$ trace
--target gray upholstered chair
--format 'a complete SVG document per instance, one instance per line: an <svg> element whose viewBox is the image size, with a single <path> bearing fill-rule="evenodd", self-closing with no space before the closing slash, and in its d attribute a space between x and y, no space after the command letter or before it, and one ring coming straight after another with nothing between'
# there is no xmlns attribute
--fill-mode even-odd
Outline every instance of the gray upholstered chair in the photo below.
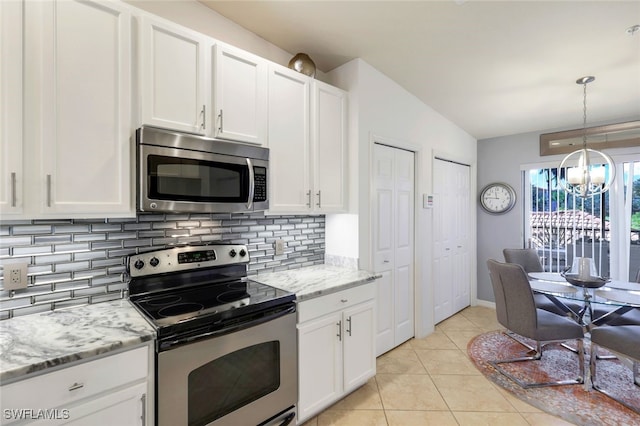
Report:
<svg viewBox="0 0 640 426"><path fill-rule="evenodd" d="M491 259L487 261L495 297L497 319L499 323L512 332L535 341L536 345L534 355L504 360L491 361L492 365L501 373L517 383L524 388L583 383L585 367L584 362L583 330L581 326L569 318L536 308L533 294L525 271L519 264L503 263ZM579 374L576 379L559 381L526 383L510 374L499 366L504 363L539 360L542 356L542 343L561 342L574 339L578 341L577 354L568 351L567 356L577 356L579 364Z"/></svg>
<svg viewBox="0 0 640 426"><path fill-rule="evenodd" d="M503 255L507 263L513 263L521 265L526 273L535 272L545 272L537 252L535 249L503 249ZM534 292L534 298L537 308L545 310L560 315L567 315L567 313L557 306L548 298L543 294ZM564 301L563 302L576 316L582 307L579 303Z"/></svg>
<svg viewBox="0 0 640 426"><path fill-rule="evenodd" d="M591 330L591 350L590 367L592 387L640 414L640 407L635 407L630 405L613 395L600 385L596 375L596 364L602 362L608 361L598 361L597 352L597 347L601 346L617 354L631 359L633 364L633 379L636 385L640 386L640 325L624 325L622 326L604 326L595 328Z"/></svg>

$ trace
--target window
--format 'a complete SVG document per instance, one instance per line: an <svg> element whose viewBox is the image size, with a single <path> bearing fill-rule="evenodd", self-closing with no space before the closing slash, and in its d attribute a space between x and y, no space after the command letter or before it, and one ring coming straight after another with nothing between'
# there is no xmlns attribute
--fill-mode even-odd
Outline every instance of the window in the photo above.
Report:
<svg viewBox="0 0 640 426"><path fill-rule="evenodd" d="M571 266L576 257L592 257L600 275L614 278L635 281L640 267L640 163L633 159L624 159L616 162L616 181L610 190L602 195L584 198L574 196L562 190L559 183L565 176L566 171L553 167L528 169L524 172L525 190L525 238L529 246L537 249L546 271L559 272Z"/></svg>

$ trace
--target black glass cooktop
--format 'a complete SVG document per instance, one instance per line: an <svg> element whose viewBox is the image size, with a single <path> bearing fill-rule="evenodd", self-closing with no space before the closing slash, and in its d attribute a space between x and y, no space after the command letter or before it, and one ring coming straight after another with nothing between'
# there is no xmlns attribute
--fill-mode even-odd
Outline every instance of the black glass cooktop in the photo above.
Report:
<svg viewBox="0 0 640 426"><path fill-rule="evenodd" d="M166 335L191 329L206 327L210 324L249 314L291 302L296 299L294 294L244 278L232 281L208 283L200 281L198 285L183 287L173 287L163 291L130 295L130 301L157 327L159 336Z"/></svg>

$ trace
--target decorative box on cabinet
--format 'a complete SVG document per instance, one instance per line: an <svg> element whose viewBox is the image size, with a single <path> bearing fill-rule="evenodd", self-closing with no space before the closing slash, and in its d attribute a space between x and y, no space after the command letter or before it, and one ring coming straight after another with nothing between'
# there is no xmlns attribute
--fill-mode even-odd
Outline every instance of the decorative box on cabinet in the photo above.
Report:
<svg viewBox="0 0 640 426"><path fill-rule="evenodd" d="M17 3L24 15L21 21L13 20L8 28L2 25L3 74L2 101L2 166L0 171L3 186L0 208L4 217L19 218L121 217L133 215L130 165L131 109L131 14L127 4L114 2L62 0L57 1ZM18 59L14 46L23 43L24 61L4 61L5 52ZM5 79L17 72L18 64L22 64L22 85L19 78L7 88ZM6 31L14 31L22 21L25 26L17 39L6 39ZM17 6L15 2L2 3L2 20ZM20 99L8 108L11 114L4 114L7 99ZM18 110L23 112L23 122L29 124L20 129Z"/></svg>
<svg viewBox="0 0 640 426"><path fill-rule="evenodd" d="M42 424L104 425L141 426L153 424L153 384L148 380L152 365L150 359L152 352L150 345L138 348L73 365L59 370L18 381L1 387L3 415L1 421L1 425Z"/></svg>
<svg viewBox="0 0 640 426"><path fill-rule="evenodd" d="M347 93L339 89L283 67L272 65L269 70L269 135L271 188L270 213L334 213L347 211L347 192L346 169L347 160L346 111Z"/></svg>
<svg viewBox="0 0 640 426"><path fill-rule="evenodd" d="M218 42L214 47L214 92L213 90L215 125L214 134L216 138L226 139L260 145L266 145L267 130L267 61L259 57L244 51Z"/></svg>
<svg viewBox="0 0 640 426"><path fill-rule="evenodd" d="M299 303L298 310L299 380L298 414L300 422L308 419L366 382L375 375L375 289L374 284L370 283Z"/></svg>
<svg viewBox="0 0 640 426"><path fill-rule="evenodd" d="M211 122L211 100L209 95L211 58L210 49L214 42L206 36L173 23L144 14L141 19L140 28L140 46L141 68L140 78L142 123L169 129L204 135L209 135L213 126Z"/></svg>

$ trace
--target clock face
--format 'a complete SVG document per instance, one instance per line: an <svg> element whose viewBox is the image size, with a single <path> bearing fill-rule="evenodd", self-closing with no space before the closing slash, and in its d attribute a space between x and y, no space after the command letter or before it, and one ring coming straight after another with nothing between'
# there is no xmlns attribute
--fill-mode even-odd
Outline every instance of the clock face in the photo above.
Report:
<svg viewBox="0 0 640 426"><path fill-rule="evenodd" d="M500 183L494 183L486 186L481 193L480 200L482 206L487 212L496 214L500 213L504 213L512 209L515 204L516 195L512 187L506 184Z"/></svg>

